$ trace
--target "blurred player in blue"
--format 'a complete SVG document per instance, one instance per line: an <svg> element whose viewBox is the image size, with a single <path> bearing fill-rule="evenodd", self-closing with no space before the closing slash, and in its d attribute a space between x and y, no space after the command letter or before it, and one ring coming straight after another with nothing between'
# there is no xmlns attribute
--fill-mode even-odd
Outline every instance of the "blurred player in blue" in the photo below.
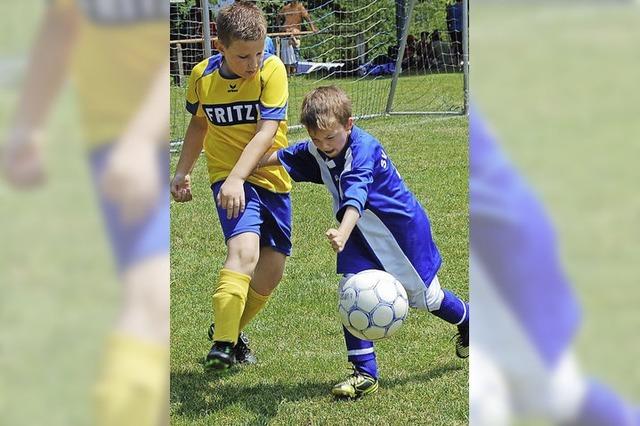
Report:
<svg viewBox="0 0 640 426"><path fill-rule="evenodd" d="M167 80L169 66L166 55L168 4L159 0L131 0L125 6L109 0L51 0L48 5L42 28L33 48L23 90L3 152L2 167L5 177L18 188L40 184L44 180L41 137L55 100L70 72L77 98L91 172L122 287L122 304L116 323L104 349L102 373L97 385L95 413L97 424L114 425L153 425L163 420L167 409L169 309L169 209L167 188L168 152L167 146L169 102Z"/></svg>
<svg viewBox="0 0 640 426"><path fill-rule="evenodd" d="M496 402L491 400L497 382L486 375L487 371L497 371L508 402L504 408L515 418L541 418L556 424L571 425L610 425L623 426L640 424L638 412L603 384L589 379L581 372L573 350L573 341L580 325L580 307L561 265L553 227L542 206L500 149L477 112L472 109L470 124L471 167L470 180L471 250L471 295L477 308L474 315L474 331L471 337L474 350L474 362L471 367L471 420L473 424L495 426L506 423L506 413L496 413L486 406Z"/></svg>
<svg viewBox="0 0 640 426"><path fill-rule="evenodd" d="M381 145L375 138L353 124L351 101L342 90L334 86L326 86L315 89L306 95L302 105L301 122L308 130L311 140L299 143L265 157L262 166L282 164L295 181L324 184L333 197L334 212L341 225L336 229L330 229L325 233L333 249L337 254L337 272L344 276L341 285L353 274L369 269L385 270L395 276L406 289L411 307L427 311L457 327L456 354L463 359L469 356L469 305L452 293L441 288L437 274L441 261L440 253L432 237L428 215L407 187ZM333 387L332 394L338 397L355 398L375 392L378 388L378 374L376 358L372 342L356 338L344 328L348 359L354 366L354 374Z"/></svg>

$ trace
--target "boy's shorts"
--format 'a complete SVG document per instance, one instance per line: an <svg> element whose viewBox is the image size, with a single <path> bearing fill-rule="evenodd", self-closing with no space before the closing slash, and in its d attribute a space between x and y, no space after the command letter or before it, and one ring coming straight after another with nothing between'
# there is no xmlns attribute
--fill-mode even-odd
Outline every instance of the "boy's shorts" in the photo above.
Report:
<svg viewBox="0 0 640 426"><path fill-rule="evenodd" d="M236 235L247 232L259 234L261 247L271 247L287 256L291 255L291 246L292 212L290 194L275 193L245 181L244 185L245 195L245 209L236 219L227 219L227 209L216 207L224 236L226 241ZM224 181L218 181L211 186L213 193L214 203Z"/></svg>
<svg viewBox="0 0 640 426"><path fill-rule="evenodd" d="M100 186L110 154L114 148L114 144L107 144L90 151L89 157L95 189L98 196L106 227L119 273L123 272L132 266L153 256L169 254L169 199L165 191L159 191L157 198L144 217L133 223L124 223L120 215L118 205L105 197ZM168 161L168 150L159 150L157 160L161 176L169 177L166 172ZM165 179L163 188L168 188L169 182Z"/></svg>

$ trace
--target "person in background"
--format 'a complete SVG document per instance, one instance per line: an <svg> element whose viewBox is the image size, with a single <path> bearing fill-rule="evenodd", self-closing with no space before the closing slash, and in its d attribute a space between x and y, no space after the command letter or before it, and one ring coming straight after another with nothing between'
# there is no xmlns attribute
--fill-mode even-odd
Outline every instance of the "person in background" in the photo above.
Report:
<svg viewBox="0 0 640 426"><path fill-rule="evenodd" d="M455 3L448 5L446 12L447 26L450 38L450 42L452 43L452 52L455 56L455 65L462 65L463 57L463 45L462 41L463 27L463 5L462 0L456 0Z"/></svg>
<svg viewBox="0 0 640 426"><path fill-rule="evenodd" d="M433 52L430 39L429 41L429 31L424 31L420 33L420 39L417 43L417 48L416 52L418 61L418 66L424 70L431 69L431 61L433 56Z"/></svg>
<svg viewBox="0 0 640 426"><path fill-rule="evenodd" d="M291 48L295 62L292 66L287 63L289 52L283 53L281 57L287 67L289 76L295 72L297 63L301 60L300 48L301 44L300 36L298 34L302 32L302 23L307 22L313 32L317 32L318 30L305 6L298 0L287 1L280 11L277 20L280 23L282 31L292 35L284 37L281 41L281 51Z"/></svg>

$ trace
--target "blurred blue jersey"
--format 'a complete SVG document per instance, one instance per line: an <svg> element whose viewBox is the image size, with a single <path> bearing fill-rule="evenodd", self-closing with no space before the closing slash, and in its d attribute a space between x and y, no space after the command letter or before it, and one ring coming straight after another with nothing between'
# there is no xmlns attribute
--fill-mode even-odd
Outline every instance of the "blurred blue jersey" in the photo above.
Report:
<svg viewBox="0 0 640 426"><path fill-rule="evenodd" d="M272 55L276 55L276 50L275 45L271 37L267 36L266 35L265 41L264 52Z"/></svg>
<svg viewBox="0 0 640 426"><path fill-rule="evenodd" d="M407 187L381 145L375 138L354 125L345 147L338 157L330 158L316 148L311 141L301 142L278 152L278 159L295 181L324 184L333 197L334 211L340 221L347 206L356 207L361 216L343 251L338 254L337 272L343 274L355 273L372 268L386 270L400 280L408 291L421 292L431 283L441 265L441 257L432 237L428 216L415 197Z"/></svg>
<svg viewBox="0 0 640 426"><path fill-rule="evenodd" d="M470 238L472 255L478 258L487 274L491 285L495 288L505 304L518 320L520 326L535 349L549 366L554 366L570 345L580 322L580 310L570 285L561 266L554 230L548 217L532 191L506 158L477 112L472 109L470 117L470 213L471 223ZM477 277L471 275L471 286L479 290L474 281Z"/></svg>

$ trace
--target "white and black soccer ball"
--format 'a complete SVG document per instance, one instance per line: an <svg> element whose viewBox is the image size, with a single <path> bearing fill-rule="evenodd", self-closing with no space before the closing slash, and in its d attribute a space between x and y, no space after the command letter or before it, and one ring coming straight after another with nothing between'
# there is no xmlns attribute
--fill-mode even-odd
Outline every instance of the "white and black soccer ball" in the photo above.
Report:
<svg viewBox="0 0 640 426"><path fill-rule="evenodd" d="M379 340L395 334L401 327L407 316L408 310L408 298L405 290L399 281L389 273L378 270L366 270L352 276L342 283L339 292L339 312L342 323L354 336L367 340Z"/></svg>

